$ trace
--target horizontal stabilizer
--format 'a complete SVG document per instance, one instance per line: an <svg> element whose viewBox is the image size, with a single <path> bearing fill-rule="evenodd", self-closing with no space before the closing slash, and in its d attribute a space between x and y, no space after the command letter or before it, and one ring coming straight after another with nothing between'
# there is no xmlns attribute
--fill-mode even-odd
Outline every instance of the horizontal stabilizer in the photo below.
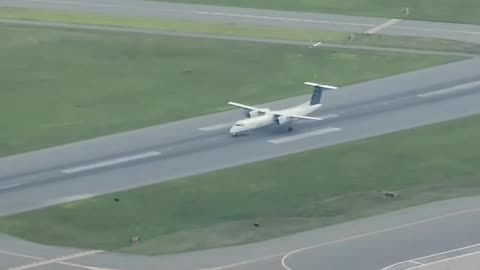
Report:
<svg viewBox="0 0 480 270"><path fill-rule="evenodd" d="M310 82L304 82L305 85L307 85L316 87L320 87L326 89L338 89L338 87L334 86L327 85L325 84L321 84Z"/></svg>

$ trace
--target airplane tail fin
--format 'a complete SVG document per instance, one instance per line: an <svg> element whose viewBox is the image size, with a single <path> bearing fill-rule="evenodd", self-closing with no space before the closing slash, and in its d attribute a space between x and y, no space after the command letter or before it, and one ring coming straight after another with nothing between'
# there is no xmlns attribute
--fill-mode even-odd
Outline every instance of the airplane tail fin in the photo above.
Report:
<svg viewBox="0 0 480 270"><path fill-rule="evenodd" d="M338 87L322 84L319 84L310 82L306 82L303 84L309 85L314 87L314 90L310 100L310 105L315 105L320 104L321 97L324 90L327 90L338 89Z"/></svg>

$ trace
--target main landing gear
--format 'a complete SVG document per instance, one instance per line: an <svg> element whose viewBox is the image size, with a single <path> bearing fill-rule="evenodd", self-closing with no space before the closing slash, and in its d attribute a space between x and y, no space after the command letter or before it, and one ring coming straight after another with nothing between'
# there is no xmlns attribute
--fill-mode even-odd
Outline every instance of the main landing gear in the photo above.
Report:
<svg viewBox="0 0 480 270"><path fill-rule="evenodd" d="M289 132L293 131L293 127L288 127L287 131L288 129L288 133Z"/></svg>

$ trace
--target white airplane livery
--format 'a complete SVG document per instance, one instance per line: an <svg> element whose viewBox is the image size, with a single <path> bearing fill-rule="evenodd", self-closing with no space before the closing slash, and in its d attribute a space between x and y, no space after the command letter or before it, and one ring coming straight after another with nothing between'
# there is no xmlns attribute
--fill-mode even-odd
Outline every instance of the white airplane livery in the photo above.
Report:
<svg viewBox="0 0 480 270"><path fill-rule="evenodd" d="M308 82L303 83L314 87L314 91L309 101L300 105L282 110L274 111L267 108L258 108L234 102L229 102L228 104L247 110L247 118L236 122L230 129L230 133L235 136L246 131L263 127L274 124L282 125L298 119L317 120L323 120L323 118L312 117L306 116L319 109L322 105L320 101L324 90L338 89L336 88L338 87ZM288 127L288 131L292 131L293 127Z"/></svg>

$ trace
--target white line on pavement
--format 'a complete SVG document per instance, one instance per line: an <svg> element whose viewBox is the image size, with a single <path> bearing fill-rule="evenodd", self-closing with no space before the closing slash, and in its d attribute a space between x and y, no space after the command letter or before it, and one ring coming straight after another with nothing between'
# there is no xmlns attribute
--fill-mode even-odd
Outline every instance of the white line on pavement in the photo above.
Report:
<svg viewBox="0 0 480 270"><path fill-rule="evenodd" d="M62 170L62 173L70 174L72 173L76 173L84 171L103 167L110 166L122 163L138 160L147 158L160 155L160 153L155 151L150 151L152 152L148 152L136 155L128 156L120 158L105 161L77 167Z"/></svg>
<svg viewBox="0 0 480 270"><path fill-rule="evenodd" d="M296 135L289 136L283 137L277 139L269 140L268 142L277 144L282 143L298 140L314 136L327 134L330 133L339 131L342 129L338 128L330 127L331 128L326 128L300 134Z"/></svg>
<svg viewBox="0 0 480 270"><path fill-rule="evenodd" d="M418 95L418 97L426 97L438 95L445 94L456 91L470 88L478 86L480 86L480 81L476 81L474 82L468 83L459 85L452 87L440 90L429 92L422 94Z"/></svg>
<svg viewBox="0 0 480 270"><path fill-rule="evenodd" d="M379 32L393 25L402 21L401 19L392 19L388 21L375 27L368 30L364 33L373 34Z"/></svg>

